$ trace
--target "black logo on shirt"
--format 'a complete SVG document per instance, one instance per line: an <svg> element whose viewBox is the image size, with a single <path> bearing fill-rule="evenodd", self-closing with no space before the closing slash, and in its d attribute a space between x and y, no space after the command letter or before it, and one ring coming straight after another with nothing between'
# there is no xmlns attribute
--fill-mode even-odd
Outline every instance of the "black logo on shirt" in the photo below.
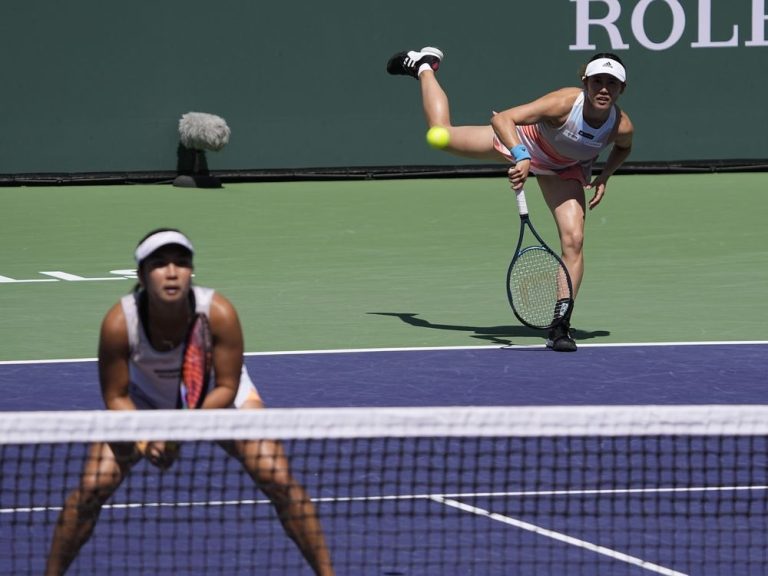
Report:
<svg viewBox="0 0 768 576"><path fill-rule="evenodd" d="M586 132L582 130L579 130L579 135L590 140L592 140L594 139L594 135Z"/></svg>
<svg viewBox="0 0 768 576"><path fill-rule="evenodd" d="M155 368L154 371L157 377L163 380L178 380L181 374L181 370L177 367L178 368Z"/></svg>

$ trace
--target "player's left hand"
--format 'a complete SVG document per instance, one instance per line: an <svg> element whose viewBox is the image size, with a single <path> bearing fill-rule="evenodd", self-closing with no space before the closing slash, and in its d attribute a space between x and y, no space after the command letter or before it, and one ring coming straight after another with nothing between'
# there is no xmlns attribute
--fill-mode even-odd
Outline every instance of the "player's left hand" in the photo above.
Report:
<svg viewBox="0 0 768 576"><path fill-rule="evenodd" d="M594 193L588 204L588 208L591 210L597 206L602 200L605 193L606 184L598 178L584 188L587 190L594 190Z"/></svg>

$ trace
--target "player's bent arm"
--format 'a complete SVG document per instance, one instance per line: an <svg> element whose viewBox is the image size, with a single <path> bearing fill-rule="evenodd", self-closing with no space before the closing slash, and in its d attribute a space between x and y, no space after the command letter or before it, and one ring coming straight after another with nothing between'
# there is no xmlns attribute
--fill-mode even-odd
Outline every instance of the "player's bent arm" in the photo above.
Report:
<svg viewBox="0 0 768 576"><path fill-rule="evenodd" d="M491 125L495 133L501 142L516 159L516 165L510 169L509 176L513 188L518 189L523 185L527 177L530 166L529 153L524 148L518 149L521 143L516 127L544 122L550 123L554 126L559 126L566 120L575 100L582 91L578 88L564 88L545 95L529 103L514 107L494 115L491 120Z"/></svg>
<svg viewBox="0 0 768 576"><path fill-rule="evenodd" d="M231 405L234 400L239 385L243 360L244 345L242 331L237 312L231 302L222 295L215 293L211 305L209 317L213 341L213 362L215 374L215 386L205 398L202 409L225 408Z"/></svg>
<svg viewBox="0 0 768 576"><path fill-rule="evenodd" d="M135 410L136 407L129 395L129 365L130 347L128 337L126 321L121 305L118 303L107 312L102 322L100 333L98 353L98 366L99 378L102 395L106 408L112 410Z"/></svg>
<svg viewBox="0 0 768 576"><path fill-rule="evenodd" d="M547 94L531 102L513 107L493 115L491 123L496 133L505 145L519 143L515 128L519 125L530 125L542 122L550 122L557 127L567 119L574 102L582 90L578 88L564 88Z"/></svg>

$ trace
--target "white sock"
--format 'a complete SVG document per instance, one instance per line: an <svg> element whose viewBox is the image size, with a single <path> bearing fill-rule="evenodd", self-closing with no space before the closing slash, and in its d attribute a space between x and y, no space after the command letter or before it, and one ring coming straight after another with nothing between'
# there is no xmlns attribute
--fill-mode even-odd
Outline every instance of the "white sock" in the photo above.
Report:
<svg viewBox="0 0 768 576"><path fill-rule="evenodd" d="M420 75L423 71L428 70L432 71L433 70L430 64L426 63L424 63L419 66L417 73L417 75Z"/></svg>

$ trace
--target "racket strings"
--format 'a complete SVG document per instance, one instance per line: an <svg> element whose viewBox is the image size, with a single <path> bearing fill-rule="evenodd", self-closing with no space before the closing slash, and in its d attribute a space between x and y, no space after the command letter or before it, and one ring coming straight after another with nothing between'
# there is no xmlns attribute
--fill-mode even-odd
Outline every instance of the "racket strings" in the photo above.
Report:
<svg viewBox="0 0 768 576"><path fill-rule="evenodd" d="M567 314L570 304L571 292L563 266L557 257L542 247L532 247L521 252L509 271L509 292L513 309L521 320L531 326L545 328L550 327Z"/></svg>
<svg viewBox="0 0 768 576"><path fill-rule="evenodd" d="M180 390L182 407L189 408L197 408L202 404L207 388L210 371L212 350L210 332L206 317L201 315L196 320L190 332L187 343L182 364L182 380Z"/></svg>

